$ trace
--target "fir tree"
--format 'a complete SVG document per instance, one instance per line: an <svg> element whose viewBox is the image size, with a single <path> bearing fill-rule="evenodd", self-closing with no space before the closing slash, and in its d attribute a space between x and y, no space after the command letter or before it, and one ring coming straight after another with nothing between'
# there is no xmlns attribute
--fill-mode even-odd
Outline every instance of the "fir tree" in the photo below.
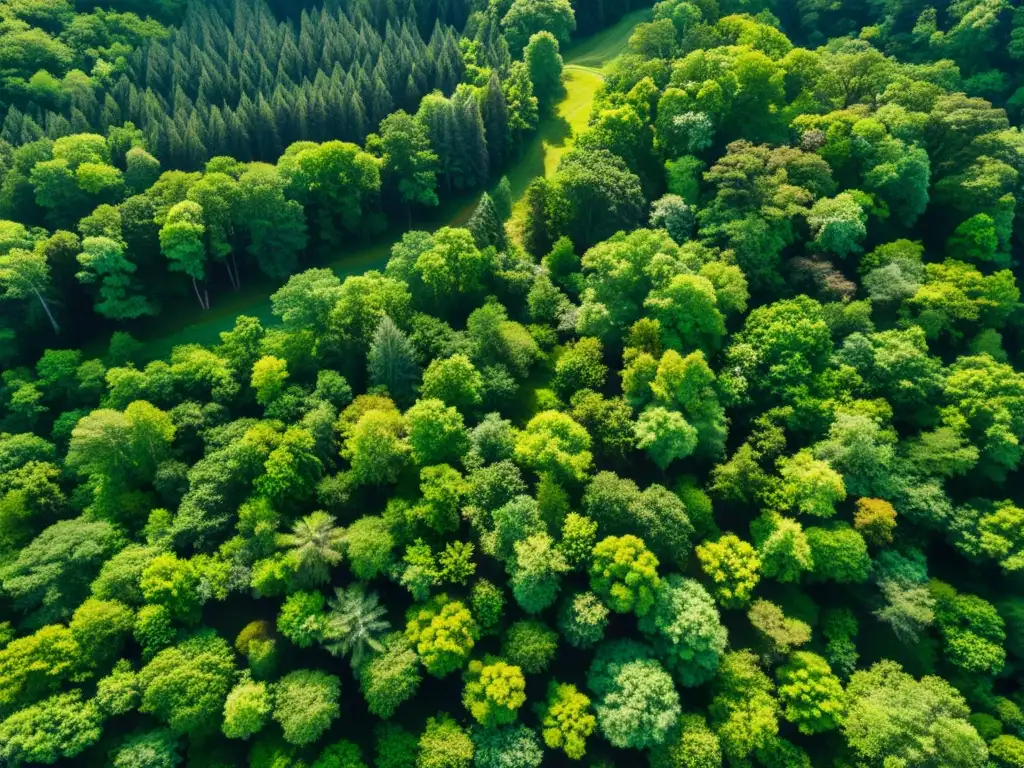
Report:
<svg viewBox="0 0 1024 768"><path fill-rule="evenodd" d="M412 400L420 375L420 370L416 360L414 347L408 338L386 314L380 321L369 350L367 361L368 373L371 386L383 386L397 402L404 403Z"/></svg>

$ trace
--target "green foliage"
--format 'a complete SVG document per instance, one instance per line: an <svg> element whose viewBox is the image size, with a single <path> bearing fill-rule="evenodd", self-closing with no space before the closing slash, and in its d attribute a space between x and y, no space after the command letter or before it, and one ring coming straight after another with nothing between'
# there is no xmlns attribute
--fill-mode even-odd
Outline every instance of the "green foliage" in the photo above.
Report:
<svg viewBox="0 0 1024 768"><path fill-rule="evenodd" d="M448 714L442 714L438 717L432 717L427 720L426 728L420 738L416 760L416 768L470 768L474 755L474 746L468 734Z"/></svg>
<svg viewBox="0 0 1024 768"><path fill-rule="evenodd" d="M657 572L659 561L646 547L642 539L628 535L622 537L608 536L594 547L590 575L591 589L601 598L611 610L620 613L633 613L641 617L645 616L654 605L657 592L661 585L661 580Z"/></svg>
<svg viewBox="0 0 1024 768"><path fill-rule="evenodd" d="M502 656L527 674L539 674L545 671L554 659L558 642L558 634L540 621L525 620L516 622L509 627L502 642Z"/></svg>
<svg viewBox="0 0 1024 768"><path fill-rule="evenodd" d="M539 533L531 536L522 541L517 541L514 546L515 552L510 581L514 597L521 608L529 614L539 613L554 603L559 592L561 575L569 569L564 557L548 534Z"/></svg>
<svg viewBox="0 0 1024 768"><path fill-rule="evenodd" d="M232 683L234 672L234 661L228 644L212 632L204 631L160 652L138 672L141 697L139 711L153 715L179 734L209 731L215 729Z"/></svg>
<svg viewBox="0 0 1024 768"><path fill-rule="evenodd" d="M359 669L368 651L382 652L386 649L378 637L390 628L390 623L384 617L387 609L380 605L376 593L367 594L361 584L346 589L336 588L336 598L330 602L330 609L323 621L320 630L325 647L336 656L349 656L353 669Z"/></svg>
<svg viewBox="0 0 1024 768"><path fill-rule="evenodd" d="M717 736L708 726L703 716L694 714L683 714L677 734L664 744L652 749L649 759L651 768L719 768L722 764L722 753Z"/></svg>
<svg viewBox="0 0 1024 768"><path fill-rule="evenodd" d="M586 740L594 733L597 718L591 713L591 703L589 698L577 690L576 686L569 684L561 684L553 681L549 684L547 700L539 709L543 740L549 748L562 750L570 759L579 760L586 754Z"/></svg>
<svg viewBox="0 0 1024 768"><path fill-rule="evenodd" d="M407 639L401 633L393 633L380 640L381 650L365 661L359 669L359 682L368 710L376 716L386 720L391 718L402 703L415 696L421 681L418 658Z"/></svg>
<svg viewBox="0 0 1024 768"><path fill-rule="evenodd" d="M12 764L33 763L51 764L62 758L73 759L100 738L102 717L95 705L90 701L83 701L81 691L74 690L67 693L53 696L15 712L0 723L0 756Z"/></svg>
<svg viewBox="0 0 1024 768"><path fill-rule="evenodd" d="M544 757L539 738L532 729L522 725L499 728L473 728L471 734L474 747L474 764L486 768L540 768Z"/></svg>
<svg viewBox="0 0 1024 768"><path fill-rule="evenodd" d="M860 758L877 762L911 759L952 766L984 766L986 758L986 746L974 729L966 720L969 710L962 696L943 679L929 675L917 681L894 661L884 661L853 674L846 691L849 702L843 730L849 745Z"/></svg>
<svg viewBox="0 0 1024 768"><path fill-rule="evenodd" d="M695 550L703 570L713 582L713 591L717 600L725 607L741 607L747 603L760 578L760 560L755 550L745 541L732 534L727 534L715 541L699 545Z"/></svg>
<svg viewBox="0 0 1024 768"><path fill-rule="evenodd" d="M599 728L609 742L619 748L646 748L665 743L680 714L679 697L670 677L656 660L641 656L637 658L629 641L616 641L605 645L599 651L588 673L588 685L598 696L595 708Z"/></svg>
<svg viewBox="0 0 1024 768"><path fill-rule="evenodd" d="M825 660L816 654L799 650L792 655L786 663L777 670L779 700L783 708L783 716L789 721L795 723L802 733L811 734L836 728L841 722L845 704L843 691L840 683Z"/></svg>
<svg viewBox="0 0 1024 768"><path fill-rule="evenodd" d="M414 647L428 673L437 677L444 677L463 667L479 636L479 629L470 611L462 602L451 600L443 593L428 602L410 609L406 616L405 636Z"/></svg>
<svg viewBox="0 0 1024 768"><path fill-rule="evenodd" d="M778 734L778 721L779 705L774 696L774 685L759 667L755 656L750 651L736 651L725 654L714 688L714 696L709 708L711 723L718 736L723 753L730 762L746 760L751 753L770 746Z"/></svg>
<svg viewBox="0 0 1024 768"><path fill-rule="evenodd" d="M265 683L242 679L229 693L224 705L224 715L222 731L227 738L246 739L260 731L267 724L272 708L270 691Z"/></svg>
<svg viewBox="0 0 1024 768"><path fill-rule="evenodd" d="M525 687L525 679L520 669L499 660L475 661L470 662L464 675L465 685L463 692L463 704L472 717L483 726L492 727L507 725L515 721L518 709L526 702Z"/></svg>
<svg viewBox="0 0 1024 768"><path fill-rule="evenodd" d="M340 679L319 670L302 669L287 674L273 685L273 719L281 726L286 742L301 746L315 742L329 729L332 722L340 713L338 702L340 690Z"/></svg>
<svg viewBox="0 0 1024 768"><path fill-rule="evenodd" d="M580 592L565 600L560 611L558 623L561 633L570 644L577 648L587 648L596 645L604 636L608 621L609 609L591 592Z"/></svg>
<svg viewBox="0 0 1024 768"><path fill-rule="evenodd" d="M363 766L371 762L354 743L327 736L341 715L340 682L325 652L349 658L370 722L415 714L424 733L378 727L373 765L532 767L565 759L668 766L806 768L821 761L890 768L1019 765L1024 724L1016 682L1024 650L1020 584L1024 514L1013 491L1024 448L1024 390L1018 362L1021 138L1024 12L999 2L842 4L800 0L791 8L667 0L612 27L633 5L625 0L357 3L280 14L282 4L119 0L110 11L63 0L11 0L0 7L0 763L12 764ZM461 671L471 727L416 703L424 674L447 679ZM170 335L193 296L204 312L230 289L238 295L183 335ZM412 220L444 200L450 226L416 232ZM268 311L230 316L275 281ZM413 597L402 633L390 631L402 589ZM585 694L560 680L581 663L590 667ZM581 35L613 27L561 57L578 22ZM238 655L211 628L226 621ZM537 711L516 723L529 691ZM301 270L342 255L335 269Z"/></svg>
<svg viewBox="0 0 1024 768"><path fill-rule="evenodd" d="M592 463L591 442L590 434L567 414L549 410L534 416L520 434L515 445L515 455L522 465L539 473L552 473L557 477L572 481L583 481Z"/></svg>
<svg viewBox="0 0 1024 768"><path fill-rule="evenodd" d="M727 644L727 631L721 624L719 614L711 597L698 582L671 573L663 582L659 590L652 610L638 622L640 630L650 636L656 652L681 685L688 687L704 684L714 676Z"/></svg>

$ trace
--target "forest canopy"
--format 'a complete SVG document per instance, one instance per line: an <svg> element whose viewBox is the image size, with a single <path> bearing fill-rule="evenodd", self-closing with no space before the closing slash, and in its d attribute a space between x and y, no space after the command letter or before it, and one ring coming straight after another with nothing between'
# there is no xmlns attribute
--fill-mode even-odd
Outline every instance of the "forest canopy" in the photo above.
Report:
<svg viewBox="0 0 1024 768"><path fill-rule="evenodd" d="M534 768L566 765L674 768L1016 768L1024 765L1024 498L1020 498L1024 413L1019 272L1024 156L1017 65L1022 12L1001 0L843 4L667 0L652 5L581 0L77 3L12 0L0 8L0 605L0 764L287 768ZM223 306L232 323L209 344L197 337L161 355L138 329L146 317L172 322L189 302L202 317ZM394 242L380 268L323 266L388 234ZM466 214L428 231L413 224L424 211L470 199ZM564 116L586 76L596 83L574 135ZM567 133L548 172L532 169L552 126ZM266 313L231 310L255 282L269 286ZM594 45L620 52L596 67Z"/></svg>

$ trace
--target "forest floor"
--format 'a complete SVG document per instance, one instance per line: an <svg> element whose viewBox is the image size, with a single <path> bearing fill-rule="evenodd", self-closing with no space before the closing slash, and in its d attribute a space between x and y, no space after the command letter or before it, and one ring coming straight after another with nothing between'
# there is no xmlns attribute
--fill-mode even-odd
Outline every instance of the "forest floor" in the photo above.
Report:
<svg viewBox="0 0 1024 768"><path fill-rule="evenodd" d="M518 160L505 171L517 204L533 179L554 174L561 157L572 147L572 138L586 127L595 97L603 81L602 68L625 49L634 26L651 18L650 8L630 13L613 26L570 47L565 53L565 92L554 113L543 118ZM265 326L273 323L270 296L281 284L260 280L254 281L237 292L221 296L210 310L203 312L189 305L166 313L152 325L136 334L145 342L147 357L161 360L169 355L174 346L191 343L207 345L217 344L220 333L231 329L238 314L256 316ZM393 229L373 242L345 252L337 257L305 266L329 267L341 278L385 267L392 246L405 232ZM415 217L414 226L419 229L432 230L466 223L479 201L479 193L448 197L441 206ZM520 210L519 205L511 223L514 231Z"/></svg>

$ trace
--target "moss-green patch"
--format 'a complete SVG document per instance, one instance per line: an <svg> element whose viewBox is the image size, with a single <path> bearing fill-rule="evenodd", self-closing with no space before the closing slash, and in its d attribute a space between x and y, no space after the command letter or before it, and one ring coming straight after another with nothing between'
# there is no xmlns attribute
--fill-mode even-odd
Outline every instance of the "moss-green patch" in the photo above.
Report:
<svg viewBox="0 0 1024 768"><path fill-rule="evenodd" d="M626 49L630 37L636 25L650 20L653 16L653 8L645 8L633 12L625 16L615 25L568 48L564 55L565 63L576 66L600 69Z"/></svg>

